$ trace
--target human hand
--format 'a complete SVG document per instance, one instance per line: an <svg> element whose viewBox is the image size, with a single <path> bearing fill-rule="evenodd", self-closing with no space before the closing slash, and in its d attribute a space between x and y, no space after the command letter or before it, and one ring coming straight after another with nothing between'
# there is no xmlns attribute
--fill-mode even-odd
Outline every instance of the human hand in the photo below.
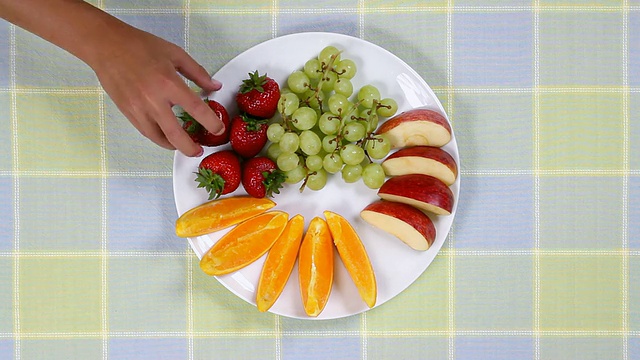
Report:
<svg viewBox="0 0 640 360"><path fill-rule="evenodd" d="M96 59L88 64L94 69L102 86L120 110L140 133L162 147L173 150L177 149L187 156L200 156L203 152L202 147L194 142L182 128L172 110L173 105L179 105L212 133L219 134L224 131L224 124L199 96L188 87L178 73L191 80L205 92L211 92L221 89L221 83L211 79L207 71L178 46L141 30L128 26L119 29L118 41L110 42L109 57L102 59ZM100 53L106 53L103 47Z"/></svg>

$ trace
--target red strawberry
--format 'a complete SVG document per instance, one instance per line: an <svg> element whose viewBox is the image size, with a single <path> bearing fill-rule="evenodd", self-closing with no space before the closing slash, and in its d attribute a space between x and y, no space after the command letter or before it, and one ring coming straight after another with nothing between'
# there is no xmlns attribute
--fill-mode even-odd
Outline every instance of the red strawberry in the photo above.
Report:
<svg viewBox="0 0 640 360"><path fill-rule="evenodd" d="M261 119L255 119L245 115L237 115L231 120L230 142L233 149L236 153L245 158L251 158L257 155L265 145L267 141L267 137L266 133L268 127L267 120Z"/></svg>
<svg viewBox="0 0 640 360"><path fill-rule="evenodd" d="M275 113L277 109L277 105L280 98L280 91L278 83L266 74L261 76L257 70L253 73L249 73L249 78L244 80L236 97L236 101L241 112L243 112L257 118L271 118Z"/></svg>
<svg viewBox="0 0 640 360"><path fill-rule="evenodd" d="M216 146L226 144L229 140L229 135L230 131L229 128L230 118L227 111L223 105L214 100L205 100L209 106L221 120L225 126L225 132L220 135L214 135L207 130L200 124L188 113L184 112L180 117L184 122L183 127L194 141L204 146Z"/></svg>
<svg viewBox="0 0 640 360"><path fill-rule="evenodd" d="M196 178L196 182L198 182L198 188L204 188L209 194L209 200L217 198L221 195L227 194L234 191L239 187L241 180L241 167L240 160L236 153L230 150L218 151L207 156L200 162Z"/></svg>
<svg viewBox="0 0 640 360"><path fill-rule="evenodd" d="M279 195L279 190L286 178L285 173L278 169L275 163L267 157L260 156L249 159L245 162L243 166L242 181L243 187L249 195L257 198L272 197L274 193Z"/></svg>

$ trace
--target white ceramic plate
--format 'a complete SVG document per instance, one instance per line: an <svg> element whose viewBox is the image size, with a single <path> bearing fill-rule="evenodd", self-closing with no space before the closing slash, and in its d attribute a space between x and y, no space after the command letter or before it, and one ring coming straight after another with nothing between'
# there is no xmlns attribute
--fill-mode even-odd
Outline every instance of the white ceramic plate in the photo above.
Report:
<svg viewBox="0 0 640 360"><path fill-rule="evenodd" d="M392 97L398 102L399 112L418 107L432 108L447 116L440 102L425 81L403 61L383 48L358 38L332 33L299 33L273 39L255 46L239 55L221 68L213 77L224 84L222 90L209 97L225 105L232 117L238 111L233 99L236 91L249 72L257 70L262 74L266 73L283 86L291 72L302 67L307 60L317 55L324 46L333 45L344 51L342 57L354 60L358 67L357 75L352 79L355 91L366 84L374 84L384 97ZM298 185L286 185L279 195L275 195L276 209L287 211L290 215L303 214L307 225L314 216L323 216L323 210L335 211L348 219L360 236L370 257L377 278L378 290L377 306L382 305L407 288L425 271L443 245L455 215L459 190L459 179L451 187L456 200L452 215L433 217L437 232L437 239L429 250L422 252L413 250L396 238L373 227L362 220L358 214L366 205L378 199L376 192L361 184L345 184L338 174L331 177L324 189L315 192L307 189L301 195ZM368 310L336 253L334 285L327 306L317 319L330 319L354 315ZM202 158L189 158L176 151L173 170L174 194L178 215L207 201L207 194L196 186L193 174ZM265 255L258 261L232 274L216 277L228 289L249 303L255 305L255 293ZM304 312L300 297L296 266L282 294L270 311L276 314L294 318L311 319ZM228 229L189 240L194 252L200 258ZM450 143L443 147L460 163L455 135ZM206 149L204 156L225 147ZM246 195L241 186L233 195Z"/></svg>

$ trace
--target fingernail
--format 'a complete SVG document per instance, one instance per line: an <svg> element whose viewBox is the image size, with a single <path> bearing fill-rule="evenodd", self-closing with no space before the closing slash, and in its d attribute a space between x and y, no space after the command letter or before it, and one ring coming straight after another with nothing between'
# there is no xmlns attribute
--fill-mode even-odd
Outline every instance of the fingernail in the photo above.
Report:
<svg viewBox="0 0 640 360"><path fill-rule="evenodd" d="M218 89L220 89L222 87L222 83L220 81L213 79L211 79L211 82L214 87Z"/></svg>
<svg viewBox="0 0 640 360"><path fill-rule="evenodd" d="M199 157L203 155L204 153L204 148L200 147L200 151L198 153L195 157Z"/></svg>
<svg viewBox="0 0 640 360"><path fill-rule="evenodd" d="M221 126L220 130L215 133L213 134L217 136L224 134L222 133L224 133L226 129L224 124L222 123L221 122Z"/></svg>

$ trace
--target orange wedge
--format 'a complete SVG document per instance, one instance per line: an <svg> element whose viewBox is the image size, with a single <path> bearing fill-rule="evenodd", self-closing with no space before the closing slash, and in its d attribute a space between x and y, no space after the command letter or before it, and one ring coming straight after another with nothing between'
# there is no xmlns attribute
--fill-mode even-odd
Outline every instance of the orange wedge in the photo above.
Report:
<svg viewBox="0 0 640 360"><path fill-rule="evenodd" d="M299 281L303 305L307 315L314 317L319 315L327 304L333 283L334 261L333 245L331 235L329 229L325 220L319 217L315 217L311 221L302 241L300 249L298 262L299 270Z"/></svg>
<svg viewBox="0 0 640 360"><path fill-rule="evenodd" d="M259 281L256 297L256 301L258 310L264 312L270 309L282 292L293 270L300 246L304 231L304 217L301 215L296 215L290 219L281 235L269 251L263 267Z"/></svg>
<svg viewBox="0 0 640 360"><path fill-rule="evenodd" d="M374 306L376 302L377 292L376 278L370 261L365 248L358 235L352 226L345 218L338 214L330 211L325 211L324 214L334 242L343 263L355 284L361 297L370 308Z"/></svg>
<svg viewBox="0 0 640 360"><path fill-rule="evenodd" d="M288 215L286 212L278 211L270 211L256 216L241 223L227 233L216 242L208 252L204 255L200 261L200 267L206 274L213 275L224 275L245 267L259 258L267 252L273 245L283 231L287 223Z"/></svg>
<svg viewBox="0 0 640 360"><path fill-rule="evenodd" d="M236 197L231 197L210 201L189 210L179 217L176 222L176 234L181 237L193 237L211 233L236 224L262 213L270 209L276 205L272 200L265 198L256 198L245 196L240 196Z"/></svg>

